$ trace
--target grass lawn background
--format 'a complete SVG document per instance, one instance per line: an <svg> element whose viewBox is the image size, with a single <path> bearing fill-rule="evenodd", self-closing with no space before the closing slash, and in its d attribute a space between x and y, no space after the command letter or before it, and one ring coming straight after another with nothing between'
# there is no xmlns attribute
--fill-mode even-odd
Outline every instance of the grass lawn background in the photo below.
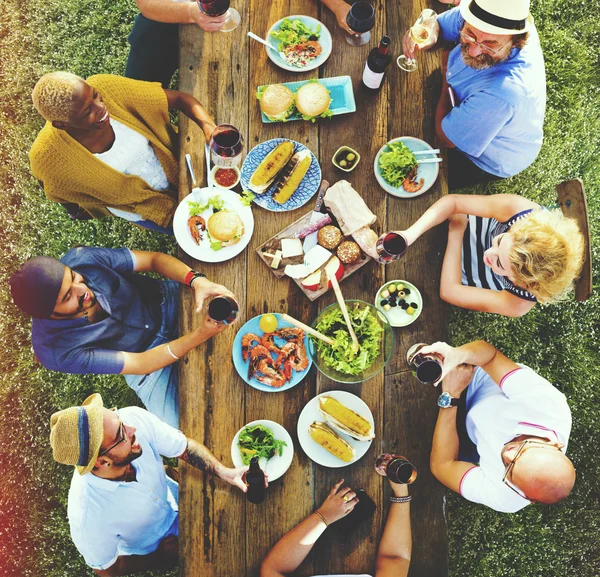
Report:
<svg viewBox="0 0 600 577"><path fill-rule="evenodd" d="M137 399L118 376L70 376L46 371L33 363L30 341L30 323L12 306L7 280L18 265L33 254L60 256L76 243L175 252L174 241L116 220L72 222L61 207L46 200L29 171L27 152L42 124L28 97L37 78L46 72L63 68L85 77L97 73L123 73L127 52L126 38L137 10L132 0L49 0L43 3L5 0L0 4L0 178L4 202L0 203L0 461L2 468L0 498L0 576L63 577L91 575L71 542L65 515L70 469L53 463L47 443L49 415L56 409L76 404L96 390L102 394L107 406L137 404ZM569 452L579 474L575 489L569 500L552 507L531 506L517 515L502 515L449 494L447 510L451 576L496 577L597 577L600 573L600 457L600 374L600 299L596 293L587 303L568 302L555 306L537 307L523 319L510 319L455 309L451 313L449 331L453 345L483 337L516 361L526 363L558 386L567 395L574 419ZM579 176L586 183L595 260L599 264L600 204L600 0L555 2L548 0L534 0L532 7L546 58L548 93L544 146L538 160L518 177L490 186L486 191L518 193L546 205L554 204L556 183ZM598 268L594 266L594 282L598 294Z"/></svg>

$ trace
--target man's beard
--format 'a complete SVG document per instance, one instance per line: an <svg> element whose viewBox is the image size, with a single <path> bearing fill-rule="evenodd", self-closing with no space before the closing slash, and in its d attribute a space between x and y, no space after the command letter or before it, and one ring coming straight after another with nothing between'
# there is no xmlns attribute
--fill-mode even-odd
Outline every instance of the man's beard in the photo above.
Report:
<svg viewBox="0 0 600 577"><path fill-rule="evenodd" d="M490 68L502 62L508 58L510 51L501 59L497 59L490 55L483 53L475 57L469 56L469 44L461 42L461 52L463 60L467 66L477 70L482 70Z"/></svg>
<svg viewBox="0 0 600 577"><path fill-rule="evenodd" d="M117 462L113 462L113 467L120 467L125 466L129 464L133 461L141 456L143 451L141 445L139 451L140 452L135 452L131 451L128 455L121 460ZM136 443L135 435L132 439L132 445Z"/></svg>

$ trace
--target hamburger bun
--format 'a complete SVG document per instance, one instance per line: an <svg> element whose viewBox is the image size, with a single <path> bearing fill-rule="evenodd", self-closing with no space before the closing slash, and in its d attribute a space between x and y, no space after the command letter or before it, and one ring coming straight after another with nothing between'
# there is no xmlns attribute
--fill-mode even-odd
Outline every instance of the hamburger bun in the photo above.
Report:
<svg viewBox="0 0 600 577"><path fill-rule="evenodd" d="M260 98L260 107L263 113L271 120L286 120L294 110L294 93L288 88L281 84L275 84L267 87L262 94Z"/></svg>
<svg viewBox="0 0 600 577"><path fill-rule="evenodd" d="M298 89L296 93L296 106L299 112L305 116L314 117L319 116L327 110L331 102L331 98L328 89L323 85L318 82L309 82Z"/></svg>
<svg viewBox="0 0 600 577"><path fill-rule="evenodd" d="M221 242L223 246L230 246L236 244L240 239L244 233L244 225L241 219L237 213L233 211L225 209L214 213L209 218L207 224L207 229L213 240Z"/></svg>

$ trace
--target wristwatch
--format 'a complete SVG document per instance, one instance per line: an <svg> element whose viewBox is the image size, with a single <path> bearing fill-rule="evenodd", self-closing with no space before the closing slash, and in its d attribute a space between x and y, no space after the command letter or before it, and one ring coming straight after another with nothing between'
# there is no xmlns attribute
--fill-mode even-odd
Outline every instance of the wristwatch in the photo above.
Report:
<svg viewBox="0 0 600 577"><path fill-rule="evenodd" d="M437 401L437 405L441 408L447 408L454 407L458 406L459 400L460 399L452 397L448 392L443 392L439 397Z"/></svg>
<svg viewBox="0 0 600 577"><path fill-rule="evenodd" d="M192 270L190 270L186 275L185 279L184 280L184 284L185 284L191 288L192 286L193 281L197 278L206 278L206 274Z"/></svg>

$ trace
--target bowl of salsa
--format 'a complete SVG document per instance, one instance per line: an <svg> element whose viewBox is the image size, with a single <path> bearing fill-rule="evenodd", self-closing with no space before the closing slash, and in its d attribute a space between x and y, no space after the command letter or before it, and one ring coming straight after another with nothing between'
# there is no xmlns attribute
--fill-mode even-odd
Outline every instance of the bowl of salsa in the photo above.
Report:
<svg viewBox="0 0 600 577"><path fill-rule="evenodd" d="M211 172L211 176L212 180L217 187L228 189L234 188L238 183L240 179L240 170L236 167L228 167L226 168L214 166Z"/></svg>

